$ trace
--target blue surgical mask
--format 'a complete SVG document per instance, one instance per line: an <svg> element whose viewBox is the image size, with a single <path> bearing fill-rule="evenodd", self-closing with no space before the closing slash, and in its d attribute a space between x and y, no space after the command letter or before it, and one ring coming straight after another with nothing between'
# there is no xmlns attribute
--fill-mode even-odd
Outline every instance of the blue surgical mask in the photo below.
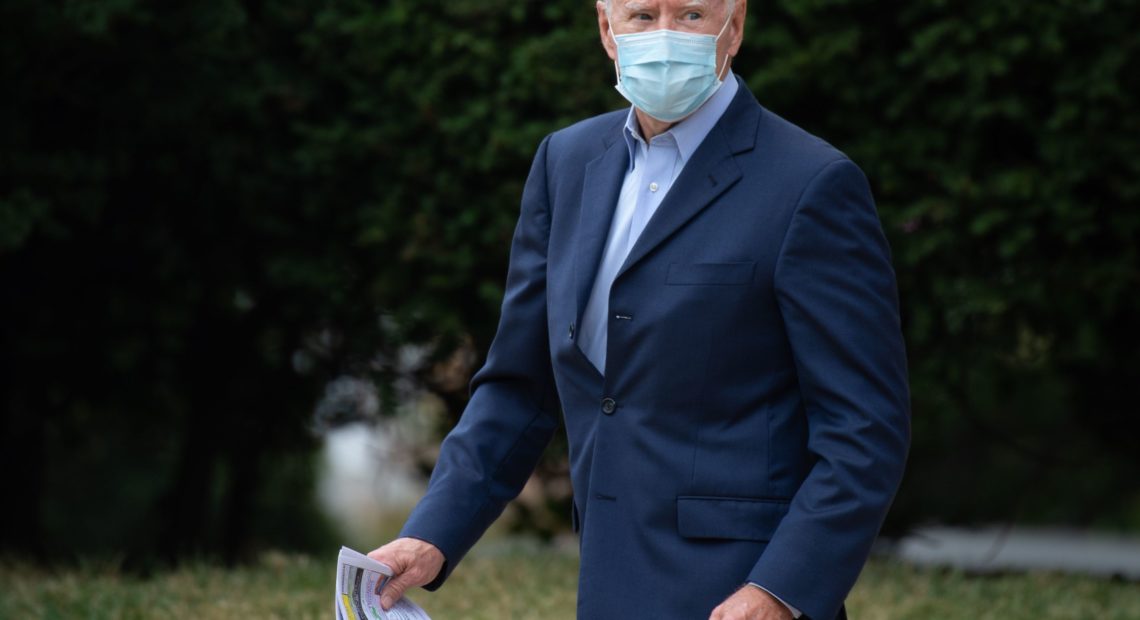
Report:
<svg viewBox="0 0 1140 620"><path fill-rule="evenodd" d="M676 122L690 115L708 100L723 83L717 64L717 43L731 21L731 15L718 35L684 33L672 30L658 30L642 33L615 35L610 31L616 43L618 59L615 64L618 78L616 89L636 107L655 119L666 122Z"/></svg>

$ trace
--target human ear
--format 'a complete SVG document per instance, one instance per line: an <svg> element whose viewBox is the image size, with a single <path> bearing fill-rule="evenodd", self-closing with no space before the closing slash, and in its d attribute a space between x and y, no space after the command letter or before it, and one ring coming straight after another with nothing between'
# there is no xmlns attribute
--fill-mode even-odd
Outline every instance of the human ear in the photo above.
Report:
<svg viewBox="0 0 1140 620"><path fill-rule="evenodd" d="M596 2L596 7L598 18L599 32L602 44L611 61L616 62L617 58L616 44L611 35L611 27L609 17L606 10L606 3L600 0Z"/></svg>
<svg viewBox="0 0 1140 620"><path fill-rule="evenodd" d="M731 31L732 35L728 51L729 56L735 58L738 53L743 41L745 23L747 12L747 0L736 0L736 5L731 20Z"/></svg>

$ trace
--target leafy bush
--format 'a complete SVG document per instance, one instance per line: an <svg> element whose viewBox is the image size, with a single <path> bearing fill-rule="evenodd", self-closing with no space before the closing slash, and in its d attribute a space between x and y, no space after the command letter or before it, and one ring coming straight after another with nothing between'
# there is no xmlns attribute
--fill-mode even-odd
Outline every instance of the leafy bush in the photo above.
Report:
<svg viewBox="0 0 1140 620"><path fill-rule="evenodd" d="M583 0L177 1L157 5L133 0L53 3L11 0L0 6L0 136L0 339L1 448L7 498L28 511L7 511L0 532L3 547L90 550L130 547L140 556L219 550L236 559L257 545L298 543L296 529L261 530L255 524L299 518L310 481L293 465L313 450L310 413L325 381L341 374L367 375L391 387L403 344L428 345L441 360L460 344L483 352L493 334L517 203L531 155L542 136L577 119L624 105L612 88L612 66L599 48L592 4ZM909 475L893 516L895 528L920 519L963 521L1004 518L1135 525L1139 513L1133 439L1140 430L1130 398L1140 365L1132 321L1138 314L1138 43L1136 0L1039 2L782 0L752 5L747 43L735 67L768 107L834 142L864 167L873 182L899 274L914 394L915 443ZM413 378L441 393L456 416L465 396L429 366ZM287 472L291 480L265 485L268 472Z"/></svg>

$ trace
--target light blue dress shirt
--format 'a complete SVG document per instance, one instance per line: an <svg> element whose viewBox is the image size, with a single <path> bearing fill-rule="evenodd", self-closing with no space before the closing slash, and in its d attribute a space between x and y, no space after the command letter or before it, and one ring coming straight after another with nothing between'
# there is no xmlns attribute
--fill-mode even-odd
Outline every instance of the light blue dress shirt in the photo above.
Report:
<svg viewBox="0 0 1140 620"><path fill-rule="evenodd" d="M694 113L647 143L642 137L635 112L632 106L623 132L630 153L630 163L620 192L603 255L580 326L578 345L595 367L604 375L605 369L610 288L631 249L688 161L730 105L740 86L730 71L714 95Z"/></svg>

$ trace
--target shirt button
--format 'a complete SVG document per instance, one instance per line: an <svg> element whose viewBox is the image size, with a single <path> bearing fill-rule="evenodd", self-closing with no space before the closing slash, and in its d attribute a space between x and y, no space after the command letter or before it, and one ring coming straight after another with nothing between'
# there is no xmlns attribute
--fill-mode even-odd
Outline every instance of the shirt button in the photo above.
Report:
<svg viewBox="0 0 1140 620"><path fill-rule="evenodd" d="M659 187L658 183L654 182L649 185L650 192L657 192L659 188Z"/></svg>
<svg viewBox="0 0 1140 620"><path fill-rule="evenodd" d="M606 415L613 415L617 408L617 404L615 400L611 398L605 398L602 402L602 412Z"/></svg>

